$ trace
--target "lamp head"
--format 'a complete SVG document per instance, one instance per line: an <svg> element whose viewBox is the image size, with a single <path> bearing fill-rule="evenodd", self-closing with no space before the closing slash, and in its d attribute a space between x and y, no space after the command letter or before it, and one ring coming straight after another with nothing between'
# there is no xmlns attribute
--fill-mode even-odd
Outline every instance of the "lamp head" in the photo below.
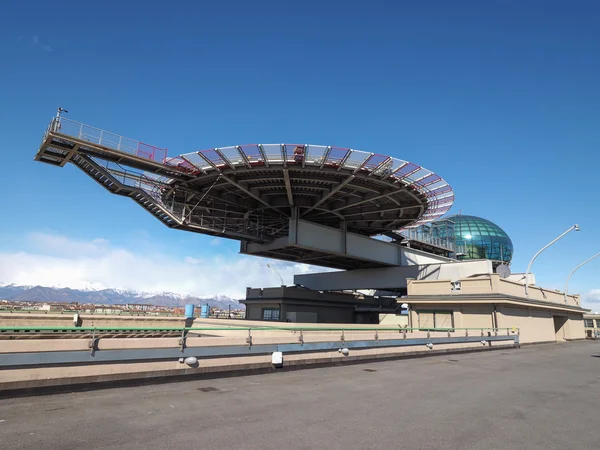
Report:
<svg viewBox="0 0 600 450"><path fill-rule="evenodd" d="M575 224L574 227L575 231L580 231L580 228L578 224Z"/></svg>

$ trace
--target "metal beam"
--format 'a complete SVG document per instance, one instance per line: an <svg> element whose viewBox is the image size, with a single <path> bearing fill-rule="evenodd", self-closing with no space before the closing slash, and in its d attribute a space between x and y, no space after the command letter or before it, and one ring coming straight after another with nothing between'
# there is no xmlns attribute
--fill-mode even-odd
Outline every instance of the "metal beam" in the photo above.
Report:
<svg viewBox="0 0 600 450"><path fill-rule="evenodd" d="M270 209L278 209L267 202L258 196L253 193L245 187L240 184L227 176L223 174L222 173L222 178L242 191L248 195L261 203Z"/></svg>
<svg viewBox="0 0 600 450"><path fill-rule="evenodd" d="M384 193L367 198L360 201L354 202L345 206L340 207L333 210L331 211L337 211L345 209L359 205L365 203L377 200L381 198L387 197L398 193L398 191L393 191L385 193Z"/></svg>
<svg viewBox="0 0 600 450"><path fill-rule="evenodd" d="M262 144L258 144L258 148L259 152L260 153L264 163L267 168L269 167L269 162L263 149Z"/></svg>
<svg viewBox="0 0 600 450"><path fill-rule="evenodd" d="M222 172L213 162L200 152L198 152L199 156L200 156L216 170L220 172L222 178L229 183L233 185L252 198L264 205L269 209L273 209L277 210L277 208L271 205L258 196L253 193L245 187L235 181L222 173Z"/></svg>
<svg viewBox="0 0 600 450"><path fill-rule="evenodd" d="M213 149L229 167L234 171L236 170L236 168L232 162L217 148Z"/></svg>
<svg viewBox="0 0 600 450"><path fill-rule="evenodd" d="M344 156L340 162L339 167L338 165L337 171L340 171L352 153L354 151L351 149L349 149Z"/></svg>
<svg viewBox="0 0 600 450"><path fill-rule="evenodd" d="M287 194L288 201L290 206L294 206L294 202L292 190L289 173L287 168L283 170L285 186Z"/></svg>
<svg viewBox="0 0 600 450"><path fill-rule="evenodd" d="M280 150L282 155L283 161L283 168L286 169L287 167L287 159L286 148L285 144L280 144Z"/></svg>
<svg viewBox="0 0 600 450"><path fill-rule="evenodd" d="M351 175L332 189L326 194L318 201L307 210L303 212L302 216L307 214L314 209L319 207L323 203L351 182L355 177L355 175Z"/></svg>
<svg viewBox="0 0 600 450"><path fill-rule="evenodd" d="M323 159L321 164L319 168L322 170L328 158L331 151L332 146L328 146L323 156Z"/></svg>
<svg viewBox="0 0 600 450"><path fill-rule="evenodd" d="M199 156L203 159L214 169L219 172L221 172L221 169L216 165L207 157L201 152L197 152L198 156Z"/></svg>
<svg viewBox="0 0 600 450"><path fill-rule="evenodd" d="M240 146L235 146L236 149L242 158L245 164L249 169L252 168L251 164L247 156L243 151Z"/></svg>
<svg viewBox="0 0 600 450"><path fill-rule="evenodd" d="M302 158L302 168L305 168L305 163L307 159L309 150L309 144L305 144L304 147L304 158Z"/></svg>
<svg viewBox="0 0 600 450"><path fill-rule="evenodd" d="M412 205L410 206L406 206L402 207L402 206L392 208L382 209L376 209L368 211L364 211L350 214L345 214L344 217L348 217L365 215L368 214L381 213L395 211L403 211L406 209L418 208L421 205Z"/></svg>

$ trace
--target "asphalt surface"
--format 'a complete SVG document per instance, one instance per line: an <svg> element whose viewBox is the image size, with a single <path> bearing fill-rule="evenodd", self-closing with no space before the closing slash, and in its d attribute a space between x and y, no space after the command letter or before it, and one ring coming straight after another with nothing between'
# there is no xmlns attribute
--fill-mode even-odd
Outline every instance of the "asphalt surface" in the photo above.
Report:
<svg viewBox="0 0 600 450"><path fill-rule="evenodd" d="M512 350L441 356L239 377L0 400L0 449L88 449L99 448L122 449L382 449L599 449L600 442L600 341L533 346Z"/></svg>

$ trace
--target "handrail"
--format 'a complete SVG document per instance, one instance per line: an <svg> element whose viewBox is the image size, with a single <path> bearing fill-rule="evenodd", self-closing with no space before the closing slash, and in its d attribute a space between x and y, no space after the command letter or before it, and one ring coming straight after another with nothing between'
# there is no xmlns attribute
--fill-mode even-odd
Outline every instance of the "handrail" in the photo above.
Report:
<svg viewBox="0 0 600 450"><path fill-rule="evenodd" d="M304 326L300 327L296 326L288 327L264 326L258 326L254 327L231 325L232 326L211 327L213 326L203 327L112 327L108 326L102 327L62 327L34 326L24 327L0 326L0 332L11 331L51 331L55 332L60 331L88 331L90 332L97 331L171 331L175 332L204 331L300 331L304 332L317 331L349 331L353 332L362 331L389 331L398 332L421 331L438 332L467 331L516 332L520 330L518 327L488 328L418 328L390 327L367 327L363 328L345 327L318 327Z"/></svg>

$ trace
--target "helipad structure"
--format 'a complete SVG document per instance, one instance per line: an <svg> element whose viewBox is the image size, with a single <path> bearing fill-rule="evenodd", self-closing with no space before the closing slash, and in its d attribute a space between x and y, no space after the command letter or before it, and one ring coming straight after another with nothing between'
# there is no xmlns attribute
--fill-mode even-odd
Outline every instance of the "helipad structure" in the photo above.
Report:
<svg viewBox="0 0 600 450"><path fill-rule="evenodd" d="M242 253L345 269L392 266L403 264L397 246L370 237L422 224L437 219L449 210L454 200L452 188L439 175L407 161L374 153L329 146L302 144L260 144L233 146L192 152L172 157L166 150L76 122L57 115L49 125L35 160L59 166L74 164L112 193L129 197L169 227L240 240Z"/></svg>
<svg viewBox="0 0 600 450"><path fill-rule="evenodd" d="M439 176L409 161L357 150L310 144L253 144L210 149L170 157L166 150L60 117L60 110L47 129L35 159L59 167L71 162L111 193L130 198L171 228L240 240L240 253L344 270L295 275L293 286L248 288L245 301L247 319L298 322L382 323L427 330L434 329L521 327L524 341L535 342L583 337L582 309L578 297L536 287L524 291L524 283L531 275L512 274L506 265L512 256L512 242L498 226L480 217L460 216L436 221L450 209L455 198L451 187Z"/></svg>

